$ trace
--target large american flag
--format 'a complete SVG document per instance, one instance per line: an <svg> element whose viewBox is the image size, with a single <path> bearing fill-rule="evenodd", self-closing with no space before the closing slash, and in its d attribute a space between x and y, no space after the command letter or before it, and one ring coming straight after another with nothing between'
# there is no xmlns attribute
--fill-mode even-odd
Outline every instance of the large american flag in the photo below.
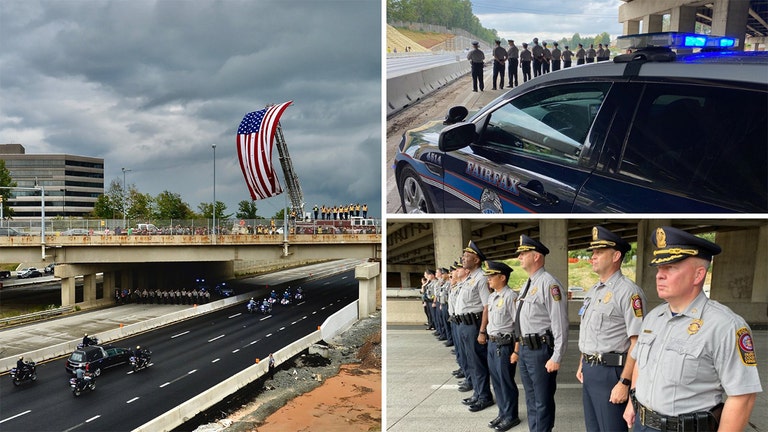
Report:
<svg viewBox="0 0 768 432"><path fill-rule="evenodd" d="M284 103L271 106L259 111L251 112L245 115L240 124L237 134L237 149L241 168L253 200L268 198L279 194L283 191L272 165L272 154L274 135L282 114L293 101L289 101Z"/></svg>

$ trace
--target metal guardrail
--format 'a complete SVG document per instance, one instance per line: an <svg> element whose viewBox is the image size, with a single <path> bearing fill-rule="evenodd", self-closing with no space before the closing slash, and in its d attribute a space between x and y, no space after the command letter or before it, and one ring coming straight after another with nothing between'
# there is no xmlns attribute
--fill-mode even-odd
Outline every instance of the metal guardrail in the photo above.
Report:
<svg viewBox="0 0 768 432"><path fill-rule="evenodd" d="M15 324L45 319L60 315L74 311L75 305L68 305L57 308L26 314L3 318L0 318L0 327L3 327Z"/></svg>

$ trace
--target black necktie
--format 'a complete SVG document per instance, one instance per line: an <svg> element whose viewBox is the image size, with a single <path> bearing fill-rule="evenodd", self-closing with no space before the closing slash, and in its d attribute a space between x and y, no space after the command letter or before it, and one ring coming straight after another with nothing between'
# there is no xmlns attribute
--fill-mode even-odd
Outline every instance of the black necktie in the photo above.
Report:
<svg viewBox="0 0 768 432"><path fill-rule="evenodd" d="M521 296L518 300L518 302L515 319L515 330L516 334L513 336L517 339L523 336L521 331L520 318L520 314L523 302L523 300L527 294L531 284L531 279L529 278Z"/></svg>

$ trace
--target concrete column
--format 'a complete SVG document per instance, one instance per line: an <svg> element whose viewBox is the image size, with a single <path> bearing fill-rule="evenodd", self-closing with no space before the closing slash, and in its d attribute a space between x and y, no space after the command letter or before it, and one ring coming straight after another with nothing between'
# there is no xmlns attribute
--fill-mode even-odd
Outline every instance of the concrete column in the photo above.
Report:
<svg viewBox="0 0 768 432"><path fill-rule="evenodd" d="M623 35L627 35L638 34L640 31L640 21L638 20L630 20L623 22Z"/></svg>
<svg viewBox="0 0 768 432"><path fill-rule="evenodd" d="M361 317L367 316L375 312L377 303L377 298L376 296L377 288L380 283L380 274L379 263L363 263L355 267L355 277L359 282L359 299L358 316Z"/></svg>
<svg viewBox="0 0 768 432"><path fill-rule="evenodd" d="M689 32L693 33L695 31L696 13L696 7L680 6L671 9L670 20L670 26L669 31Z"/></svg>
<svg viewBox="0 0 768 432"><path fill-rule="evenodd" d="M61 298L62 306L75 305L75 277L65 277L61 279Z"/></svg>
<svg viewBox="0 0 768 432"><path fill-rule="evenodd" d="M546 266L546 270L557 278L561 283L566 285L561 287L563 295L567 295L568 283L568 221L564 219L545 219L539 221L540 231L540 240L550 251L545 260Z"/></svg>
<svg viewBox="0 0 768 432"><path fill-rule="evenodd" d="M760 302L764 303L768 302L768 223L760 226L756 241L757 247L755 255L754 279L752 285L752 302Z"/></svg>
<svg viewBox="0 0 768 432"><path fill-rule="evenodd" d="M400 288L406 288L411 287L410 278L410 273L408 272L400 272Z"/></svg>
<svg viewBox="0 0 768 432"><path fill-rule="evenodd" d="M713 10L711 33L713 35L723 35L739 38L739 49L744 49L745 37L745 30L749 13L750 2L743 0L715 0Z"/></svg>
<svg viewBox="0 0 768 432"><path fill-rule="evenodd" d="M657 293L655 279L657 271L648 265L653 257L653 253L654 247L650 237L655 233L656 228L662 226L671 226L670 219L643 219L638 224L637 256L636 271L636 284L643 289L650 306L648 310L662 302Z"/></svg>
<svg viewBox="0 0 768 432"><path fill-rule="evenodd" d="M647 33L662 32L663 15L651 14L643 16L643 33Z"/></svg>
<svg viewBox="0 0 768 432"><path fill-rule="evenodd" d="M433 240L435 251L435 261L437 267L449 267L462 254L462 250L466 247L471 237L469 221L465 220L451 219L435 219L433 222Z"/></svg>
<svg viewBox="0 0 768 432"><path fill-rule="evenodd" d="M83 275L84 282L83 289L83 302L87 304L97 301L96 294L96 275L92 273Z"/></svg>
<svg viewBox="0 0 768 432"><path fill-rule="evenodd" d="M722 251L719 255L715 256L713 261L710 294L710 298L727 304L731 303L748 302L752 301L752 292L756 269L757 250L758 246L756 242L759 237L760 228L750 228L750 229L728 232L717 233L715 242L722 247ZM764 261L761 267L765 267Z"/></svg>

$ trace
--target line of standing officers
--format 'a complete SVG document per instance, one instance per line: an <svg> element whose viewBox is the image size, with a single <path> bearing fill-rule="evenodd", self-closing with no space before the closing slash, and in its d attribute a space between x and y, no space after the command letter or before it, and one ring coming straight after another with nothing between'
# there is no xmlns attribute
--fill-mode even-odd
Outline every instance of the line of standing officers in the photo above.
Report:
<svg viewBox="0 0 768 432"><path fill-rule="evenodd" d="M673 227L658 227L651 239L655 247L650 265L657 267L657 294L666 302L647 313L645 292L621 272L621 264L631 246L619 236L600 225L592 229L591 265L599 280L589 291L580 311L578 379L581 383L586 431L626 431L631 427L639 431L743 431L761 388L751 332L745 321L725 306L707 298L702 289L712 257L721 251L718 245ZM503 262L488 260L472 240L449 269L428 272L425 288L435 294L431 308L438 338L453 347L459 368L452 375L463 379L457 390L472 393L461 401L474 413L497 404L497 415L487 425L498 431L510 430L521 423L518 408L519 391L514 377L518 368L523 386L529 431L551 431L555 426L557 376L568 342L567 294L558 280L544 268L549 249L537 240L522 234L515 254L528 278L518 293L507 286L512 269Z"/></svg>

